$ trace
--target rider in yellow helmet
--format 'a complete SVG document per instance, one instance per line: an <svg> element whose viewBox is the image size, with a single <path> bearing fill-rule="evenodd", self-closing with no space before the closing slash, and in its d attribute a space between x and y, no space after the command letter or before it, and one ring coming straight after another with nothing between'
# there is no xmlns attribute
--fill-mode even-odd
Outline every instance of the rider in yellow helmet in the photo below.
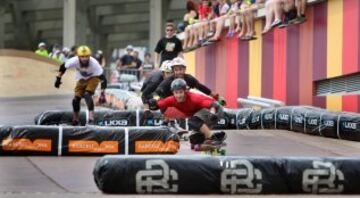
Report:
<svg viewBox="0 0 360 198"><path fill-rule="evenodd" d="M81 98L84 98L88 108L89 112L89 118L88 123L93 125L94 121L94 103L92 97L97 87L101 80L104 80L103 69L95 58L91 57L91 51L89 47L85 45L77 47L77 56L71 58L63 64L60 67L58 76L56 78L55 87L59 89L61 82L61 78L62 76L68 68L76 68L76 78L77 82L76 84L74 98L72 102L73 108L73 125L78 125L79 123L80 104ZM101 89L104 91L106 84L102 84Z"/></svg>

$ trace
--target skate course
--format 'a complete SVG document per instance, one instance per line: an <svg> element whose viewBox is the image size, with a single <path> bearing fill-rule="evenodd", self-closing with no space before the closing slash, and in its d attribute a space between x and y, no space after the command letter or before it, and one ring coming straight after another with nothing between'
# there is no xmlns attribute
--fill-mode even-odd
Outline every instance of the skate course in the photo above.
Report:
<svg viewBox="0 0 360 198"><path fill-rule="evenodd" d="M59 157L22 156L18 157L1 157L0 164L0 197L72 197L113 197L110 195L103 195L96 186L94 180L92 173L96 162L101 157ZM228 137L226 150L228 156L253 156L282 157L287 156L300 157L360 157L360 143L356 142L326 138L291 132L284 130L227 130ZM64 110L71 110L70 102L72 97L71 95L62 94L49 96L41 96L41 93L36 96L32 95L31 90L23 90L21 94L28 97L0 97L0 125L26 125L33 124L35 116L41 112L51 109ZM192 151L188 142L182 141L177 155L204 155L200 153Z"/></svg>

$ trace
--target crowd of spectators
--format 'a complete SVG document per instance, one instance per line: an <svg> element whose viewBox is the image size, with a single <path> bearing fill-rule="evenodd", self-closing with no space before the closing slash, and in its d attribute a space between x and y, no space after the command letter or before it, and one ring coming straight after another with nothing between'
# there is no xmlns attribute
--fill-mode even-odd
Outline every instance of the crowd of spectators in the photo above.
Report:
<svg viewBox="0 0 360 198"><path fill-rule="evenodd" d="M230 38L236 36L243 41L248 41L257 39L255 29L254 22L256 15L256 11L261 8L265 7L265 25L262 34L264 34L276 27L283 28L289 25L302 23L306 21L305 13L306 5L306 0L186 0L186 9L187 11L183 18L183 20L178 26L178 32L184 32L183 49L187 50L199 47L208 42L215 42L220 40L225 24L228 28L226 38Z"/></svg>

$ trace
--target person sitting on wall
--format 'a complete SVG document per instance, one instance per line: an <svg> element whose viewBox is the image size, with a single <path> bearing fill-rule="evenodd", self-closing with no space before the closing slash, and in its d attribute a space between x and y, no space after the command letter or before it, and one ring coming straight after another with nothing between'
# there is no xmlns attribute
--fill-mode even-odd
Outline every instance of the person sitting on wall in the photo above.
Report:
<svg viewBox="0 0 360 198"><path fill-rule="evenodd" d="M283 22L282 20L283 14L288 12L295 8L295 1L293 0L269 0L265 3L266 23L262 33L264 34L270 31L272 28L280 26Z"/></svg>
<svg viewBox="0 0 360 198"><path fill-rule="evenodd" d="M88 124L94 124L94 103L92 97L94 93L96 88L104 76L103 75L103 69L95 58L91 57L91 49L87 46L84 45L77 48L77 56L70 59L65 63L61 64L59 70L54 86L57 88L59 88L61 84L61 79L66 70L70 68L76 68L76 78L77 82L76 84L74 97L72 101L73 111L73 116L72 125L79 125L80 109L80 102L82 98L84 98L88 108L89 112L89 120ZM101 87L102 91L107 87Z"/></svg>
<svg viewBox="0 0 360 198"><path fill-rule="evenodd" d="M211 97L206 96L202 94L189 92L187 88L187 85L184 79L178 78L173 80L171 84L171 91L173 95L165 98L158 101L154 99L149 99L149 106L151 110L156 110L160 109L164 113L168 107L174 107L184 114L185 116L189 118L189 127L193 132L190 134L189 139L191 144L201 144L207 142L223 142L226 138L226 133L222 131L216 132L211 131L212 126L213 126L217 123L219 118L223 116L223 110L221 105Z"/></svg>

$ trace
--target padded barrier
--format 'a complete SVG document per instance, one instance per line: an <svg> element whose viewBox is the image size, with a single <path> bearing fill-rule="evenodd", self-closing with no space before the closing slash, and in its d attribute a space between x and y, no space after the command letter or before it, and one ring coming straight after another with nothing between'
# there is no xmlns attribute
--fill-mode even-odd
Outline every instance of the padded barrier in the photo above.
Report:
<svg viewBox="0 0 360 198"><path fill-rule="evenodd" d="M59 126L0 126L0 155L52 155L56 156L87 155L122 154L176 154L179 148L179 140L178 136L166 127L132 127L128 128L114 127L81 127Z"/></svg>
<svg viewBox="0 0 360 198"><path fill-rule="evenodd" d="M352 113L340 113L330 112L323 109L307 106L285 106L287 107L269 108L258 110L249 108L235 109L224 109L224 117L220 118L218 122L214 127L215 130L230 129L280 129L327 137L337 138L355 141L360 141L360 115ZM95 116L95 124L102 126L160 126L164 123L160 111L154 112L154 117L150 119L144 119L143 114L143 110L121 111L112 111L96 111ZM70 124L72 116L70 111L48 111L38 115L35 119L35 123L40 125L63 124ZM176 121L185 129L188 129L187 120L181 119ZM86 113L81 112L81 123L86 123L87 118Z"/></svg>
<svg viewBox="0 0 360 198"><path fill-rule="evenodd" d="M263 157L217 157L195 156L105 156L97 161L93 171L94 179L97 186L103 193L120 194L159 194L163 193L184 194L289 194L293 193L324 194L360 194L360 182L359 178L360 172L360 158L285 158Z"/></svg>

